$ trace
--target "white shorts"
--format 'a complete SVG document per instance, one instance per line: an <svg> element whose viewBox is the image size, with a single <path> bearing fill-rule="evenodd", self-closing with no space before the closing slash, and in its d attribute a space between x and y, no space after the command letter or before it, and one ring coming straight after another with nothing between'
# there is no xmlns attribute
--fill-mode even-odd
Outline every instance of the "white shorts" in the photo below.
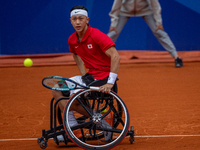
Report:
<svg viewBox="0 0 200 150"><path fill-rule="evenodd" d="M69 78L72 80L82 85L86 86L86 85L82 80L82 76L78 75L80 76L76 76ZM70 90L70 95L74 94L75 93L76 93L82 89L76 89L74 90ZM69 82L68 85L70 86ZM79 87L81 86L76 86Z"/></svg>

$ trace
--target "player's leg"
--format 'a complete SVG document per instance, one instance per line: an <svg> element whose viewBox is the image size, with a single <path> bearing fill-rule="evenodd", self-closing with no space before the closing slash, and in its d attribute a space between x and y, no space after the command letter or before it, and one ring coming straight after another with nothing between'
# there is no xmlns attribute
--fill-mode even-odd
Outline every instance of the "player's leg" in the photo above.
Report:
<svg viewBox="0 0 200 150"><path fill-rule="evenodd" d="M63 95L61 91L52 90L52 94L55 100L57 100L63 97ZM58 105L61 111L62 113L66 104L67 100L62 100L58 102Z"/></svg>
<svg viewBox="0 0 200 150"><path fill-rule="evenodd" d="M76 100L74 100L70 108L70 112L68 113L69 123L70 126L74 126L78 124L78 123L74 115L74 112L78 112L83 115L89 117L89 115L79 102ZM62 91L63 92L60 91L52 90L52 94L54 98L55 99L57 100L65 96L66 96L65 91L64 92ZM61 116L63 112L66 105L66 103L70 100L63 99L58 102L58 106L60 110ZM74 77L69 78L73 80L74 80L74 81L79 83L83 85L85 84L83 83L82 82L81 76L76 76ZM67 97L71 97L77 92L81 90L79 89L75 90L71 90L67 96ZM64 142L64 138L63 135L59 135L57 136L58 142ZM80 130L76 130L75 133L78 136L82 135L80 134Z"/></svg>
<svg viewBox="0 0 200 150"><path fill-rule="evenodd" d="M118 22L117 27L116 27L118 32L117 33L114 31L112 31L107 34L113 41L113 42L117 42L116 41L120 34L125 24L126 24L130 17L123 16L119 16L119 18Z"/></svg>
<svg viewBox="0 0 200 150"><path fill-rule="evenodd" d="M89 115L85 112L84 111L81 105L76 101L74 101L74 104L73 102L71 109L73 110L77 110L75 111L81 112L85 115ZM58 100L58 99L63 97L64 95L65 97L64 92L53 90L52 89L52 94L54 98L54 99ZM82 80L81 77L82 76L73 76L75 77L71 77L70 79L80 84L85 85ZM68 100L62 100L58 102L58 105L62 113L63 111L65 106ZM79 89L75 89L77 90L71 90L69 94L70 97L79 91L81 90Z"/></svg>
<svg viewBox="0 0 200 150"><path fill-rule="evenodd" d="M70 111L79 111L77 112L84 114L82 115L88 116L88 114L82 106L81 104L80 106L80 103L76 101L74 101L70 109ZM53 96L56 100L63 97L63 93L60 91L58 91L52 90L52 94ZM60 109L62 113L64 109L68 100L64 100L64 99L58 102L59 109L60 107ZM70 94L70 97L74 95L73 93L71 96Z"/></svg>

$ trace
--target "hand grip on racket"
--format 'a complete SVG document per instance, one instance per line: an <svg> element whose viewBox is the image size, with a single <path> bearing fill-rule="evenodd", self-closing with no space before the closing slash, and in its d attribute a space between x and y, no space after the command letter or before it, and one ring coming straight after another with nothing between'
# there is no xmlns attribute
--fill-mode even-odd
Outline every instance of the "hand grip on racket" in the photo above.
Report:
<svg viewBox="0 0 200 150"><path fill-rule="evenodd" d="M43 78L42 83L43 86L50 89L54 90L63 91L67 91L77 89L91 89L97 91L99 90L99 87L92 86L88 86L82 85L68 78L57 76L50 76Z"/></svg>

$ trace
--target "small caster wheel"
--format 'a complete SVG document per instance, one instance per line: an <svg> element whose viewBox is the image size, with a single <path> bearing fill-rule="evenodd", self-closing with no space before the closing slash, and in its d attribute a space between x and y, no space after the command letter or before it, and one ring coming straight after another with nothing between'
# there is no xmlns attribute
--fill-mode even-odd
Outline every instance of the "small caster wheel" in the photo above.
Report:
<svg viewBox="0 0 200 150"><path fill-rule="evenodd" d="M132 133L129 138L130 143L133 144L133 141L135 141L134 138L134 127L132 125L130 130Z"/></svg>
<svg viewBox="0 0 200 150"><path fill-rule="evenodd" d="M37 139L37 143L39 144L43 141L43 137L42 139L41 137Z"/></svg>
<svg viewBox="0 0 200 150"><path fill-rule="evenodd" d="M44 149L47 147L47 142L46 141L42 141L40 144L40 146L43 150Z"/></svg>
<svg viewBox="0 0 200 150"><path fill-rule="evenodd" d="M129 138L130 144L133 144L134 138L130 136Z"/></svg>

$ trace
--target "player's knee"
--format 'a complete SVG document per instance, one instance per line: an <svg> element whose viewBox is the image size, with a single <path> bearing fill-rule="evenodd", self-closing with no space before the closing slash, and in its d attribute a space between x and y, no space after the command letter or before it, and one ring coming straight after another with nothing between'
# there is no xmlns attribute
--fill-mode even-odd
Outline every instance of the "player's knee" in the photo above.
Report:
<svg viewBox="0 0 200 150"><path fill-rule="evenodd" d="M62 92L60 91L52 90L52 94L55 99L57 99L61 97L62 97Z"/></svg>

